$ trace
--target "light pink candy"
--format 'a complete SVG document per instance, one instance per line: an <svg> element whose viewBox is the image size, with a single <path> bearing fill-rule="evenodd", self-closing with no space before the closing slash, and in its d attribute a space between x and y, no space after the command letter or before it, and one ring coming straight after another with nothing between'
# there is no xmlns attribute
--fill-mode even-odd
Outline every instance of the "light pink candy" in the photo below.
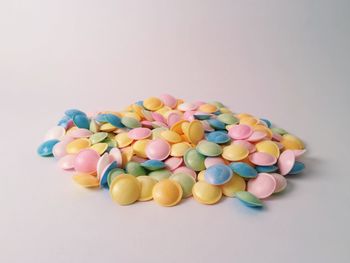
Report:
<svg viewBox="0 0 350 263"><path fill-rule="evenodd" d="M96 172L98 160L99 160L100 156L95 150L91 149L82 149L77 155L74 161L74 169L78 172L87 173L91 173Z"/></svg>
<svg viewBox="0 0 350 263"><path fill-rule="evenodd" d="M188 121L192 121L196 118L194 118L195 111L186 111L183 116L184 119Z"/></svg>
<svg viewBox="0 0 350 263"><path fill-rule="evenodd" d="M172 96L168 94L163 94L158 97L163 101L164 105L169 106L167 107L174 108L177 104L177 99Z"/></svg>
<svg viewBox="0 0 350 263"><path fill-rule="evenodd" d="M162 127L167 128L168 127L167 124L166 124L162 122L157 121L153 121L152 123L152 127L155 128Z"/></svg>
<svg viewBox="0 0 350 263"><path fill-rule="evenodd" d="M259 173L257 177L249 180L247 186L247 191L253 194L254 195L258 198L263 199L268 197L275 192L275 191L277 184L275 177L273 175L266 173Z"/></svg>
<svg viewBox="0 0 350 263"><path fill-rule="evenodd" d="M247 141L252 142L257 142L265 138L266 137L266 133L261 131L254 131L249 137L248 139L247 137Z"/></svg>
<svg viewBox="0 0 350 263"><path fill-rule="evenodd" d="M70 170L74 168L74 162L76 155L74 154L68 154L64 156L58 161L59 168L60 167L64 170Z"/></svg>
<svg viewBox="0 0 350 263"><path fill-rule="evenodd" d="M141 121L142 126L144 126L146 128L153 128L152 123L153 122L146 120L142 120L144 121Z"/></svg>
<svg viewBox="0 0 350 263"><path fill-rule="evenodd" d="M303 155L306 151L305 149L301 150L293 150L295 157L297 158Z"/></svg>
<svg viewBox="0 0 350 263"><path fill-rule="evenodd" d="M251 153L256 152L256 146L253 144L245 140L236 140L231 144L238 144L243 146L247 148L250 154Z"/></svg>
<svg viewBox="0 0 350 263"><path fill-rule="evenodd" d="M199 107L195 104L186 102L184 103L183 103L179 105L178 106L177 108L182 111L193 111L197 109Z"/></svg>
<svg viewBox="0 0 350 263"><path fill-rule="evenodd" d="M53 153L54 157L59 158L61 158L67 154L66 150L66 146L71 142L75 139L74 138L69 136L65 136L62 141L54 145L53 149Z"/></svg>
<svg viewBox="0 0 350 263"><path fill-rule="evenodd" d="M278 164L279 170L281 175L285 175L289 173L292 169L294 165L295 161L295 155L293 151L294 150L287 150L283 152L282 152L280 156L279 157Z"/></svg>
<svg viewBox="0 0 350 263"><path fill-rule="evenodd" d="M166 119L161 114L156 112L152 112L152 116L154 120L154 121L163 122L161 123L166 123Z"/></svg>
<svg viewBox="0 0 350 263"><path fill-rule="evenodd" d="M169 127L170 127L182 119L180 114L176 113L177 112L173 112L169 114L167 119L167 123Z"/></svg>
<svg viewBox="0 0 350 263"><path fill-rule="evenodd" d="M183 163L183 158L179 157L171 157L169 158L164 162L166 166L166 168L172 171L176 169L182 165Z"/></svg>
<svg viewBox="0 0 350 263"><path fill-rule="evenodd" d="M215 130L215 129L211 127L209 123L206 121L205 120L201 121L201 122L205 131L210 132Z"/></svg>
<svg viewBox="0 0 350 263"><path fill-rule="evenodd" d="M91 136L93 134L90 130L82 128L78 128L76 129L75 129L71 131L70 131L69 135L75 138L85 138Z"/></svg>
<svg viewBox="0 0 350 263"><path fill-rule="evenodd" d="M283 191L287 186L287 179L285 177L280 174L276 173L271 173L271 175L275 177L276 181L276 188L274 192L275 193L277 193Z"/></svg>
<svg viewBox="0 0 350 263"><path fill-rule="evenodd" d="M148 128L134 128L128 132L128 137L134 140L139 140L147 138L152 134L151 130Z"/></svg>
<svg viewBox="0 0 350 263"><path fill-rule="evenodd" d="M273 133L272 138L272 140L279 142L284 138L279 134L277 133Z"/></svg>
<svg viewBox="0 0 350 263"><path fill-rule="evenodd" d="M225 164L224 160L220 157L207 157L204 162L205 167L208 168L216 164Z"/></svg>
<svg viewBox="0 0 350 263"><path fill-rule="evenodd" d="M132 155L131 161L138 162L138 163L142 163L148 160L149 159L147 159L134 155L133 157Z"/></svg>
<svg viewBox="0 0 350 263"><path fill-rule="evenodd" d="M171 150L170 146L168 142L162 139L157 139L149 142L146 147L146 154L149 159L154 160L162 160L166 159L169 155Z"/></svg>
<svg viewBox="0 0 350 263"><path fill-rule="evenodd" d="M258 165L265 166L269 166L275 164L277 160L273 155L267 153L261 152L253 152L249 157L249 159L253 164Z"/></svg>
<svg viewBox="0 0 350 263"><path fill-rule="evenodd" d="M122 166L123 158L122 159L122 154L119 148L112 148L109 153L110 162L116 161L117 162L117 166L120 167Z"/></svg>
<svg viewBox="0 0 350 263"><path fill-rule="evenodd" d="M111 159L108 153L104 153L99 159L97 163L97 178L100 178L105 168L106 167L111 163L110 159Z"/></svg>
<svg viewBox="0 0 350 263"><path fill-rule="evenodd" d="M173 173L174 174L179 173L183 173L187 174L191 176L192 176L195 180L197 175L195 171L185 166L180 166L180 167L174 170Z"/></svg>
<svg viewBox="0 0 350 263"><path fill-rule="evenodd" d="M244 124L240 124L234 126L229 129L228 134L231 138L239 140L243 139L247 139L248 138L253 134L253 129L249 126Z"/></svg>

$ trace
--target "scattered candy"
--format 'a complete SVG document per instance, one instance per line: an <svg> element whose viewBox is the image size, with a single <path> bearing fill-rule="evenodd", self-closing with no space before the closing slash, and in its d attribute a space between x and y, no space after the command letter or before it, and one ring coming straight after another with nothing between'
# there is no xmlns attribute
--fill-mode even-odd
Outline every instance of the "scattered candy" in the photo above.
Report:
<svg viewBox="0 0 350 263"><path fill-rule="evenodd" d="M44 137L43 143L38 147L37 152L41 157L54 156L63 170L70 170L74 172L73 179L78 185L89 188L109 189L112 200L121 205L129 205L137 201L146 201L153 200L161 206L172 206L191 196L201 204L214 204L220 201L223 195L227 197L236 197L247 206L256 207L264 206L260 199L264 199L287 188L287 176L301 173L306 167L299 159L305 152L304 144L299 138L276 126L267 119L258 118L246 113L234 113L220 102L185 102L166 93L158 97L151 97L128 106L124 111L104 111L88 115L77 109L67 110L56 126L51 128Z"/></svg>

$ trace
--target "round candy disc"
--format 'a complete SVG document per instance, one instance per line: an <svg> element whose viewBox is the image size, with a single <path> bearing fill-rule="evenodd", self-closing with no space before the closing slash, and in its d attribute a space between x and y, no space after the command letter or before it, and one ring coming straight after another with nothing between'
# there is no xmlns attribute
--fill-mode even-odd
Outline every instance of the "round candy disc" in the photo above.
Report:
<svg viewBox="0 0 350 263"><path fill-rule="evenodd" d="M226 165L222 164L217 164L212 166L207 169L204 175L206 181L211 184L216 185L222 185L229 181L233 175L233 173L230 167Z"/></svg>
<svg viewBox="0 0 350 263"><path fill-rule="evenodd" d="M143 105L147 110L154 111L158 110L163 107L164 104L163 103L161 100L155 97L152 97L148 98L143 101Z"/></svg>
<svg viewBox="0 0 350 263"><path fill-rule="evenodd" d="M149 159L154 160L163 160L167 158L169 156L170 152L170 146L168 142L163 139L157 139L149 142L146 147L146 154Z"/></svg>
<svg viewBox="0 0 350 263"><path fill-rule="evenodd" d="M141 186L141 192L138 201L147 201L152 199L153 198L152 195L153 188L158 181L155 179L151 177L147 176L138 176L137 179L140 182Z"/></svg>
<svg viewBox="0 0 350 263"><path fill-rule="evenodd" d="M274 192L274 193L278 193L283 191L287 186L287 179L283 176L277 173L271 173L271 175L275 178L276 182L276 188Z"/></svg>
<svg viewBox="0 0 350 263"><path fill-rule="evenodd" d="M195 180L193 177L187 174L183 173L179 173L172 175L169 179L177 181L181 186L183 191L183 193L182 198L186 198L192 195L192 188L196 181Z"/></svg>
<svg viewBox="0 0 350 263"><path fill-rule="evenodd" d="M245 191L238 191L240 192L236 192L236 197L243 203L248 206L255 207L262 207L263 205L263 203L255 196L249 192Z"/></svg>
<svg viewBox="0 0 350 263"><path fill-rule="evenodd" d="M259 152L254 152L256 153L252 153L249 157L249 161L254 164L256 165L265 166L270 166L276 163L277 159L272 155L267 153Z"/></svg>
<svg viewBox="0 0 350 263"><path fill-rule="evenodd" d="M204 163L206 168L208 168L214 165L219 164L225 164L225 161L220 157L206 157Z"/></svg>
<svg viewBox="0 0 350 263"><path fill-rule="evenodd" d="M262 141L258 143L255 145L258 152L262 152L267 153L274 156L274 157L278 158L280 154L280 152L279 148L276 143L272 141L266 140L267 141Z"/></svg>
<svg viewBox="0 0 350 263"><path fill-rule="evenodd" d="M158 170L164 168L165 168L165 163L161 161L155 160L148 160L146 161L142 163L141 162L141 166L151 171Z"/></svg>
<svg viewBox="0 0 350 263"><path fill-rule="evenodd" d="M250 165L243 162L234 162L229 165L233 172L237 174L242 177L247 178L253 178L257 176L257 171L251 166Z"/></svg>
<svg viewBox="0 0 350 263"><path fill-rule="evenodd" d="M44 141L50 140L54 140L54 139L58 140L62 140L66 132L65 128L61 126L56 126L52 128L51 128L46 134L44 138L46 140Z"/></svg>
<svg viewBox="0 0 350 263"><path fill-rule="evenodd" d="M240 191L244 191L246 188L246 183L244 179L242 177L238 176L233 176L228 182L222 185L221 184L222 193L226 196L230 197L234 197L236 192Z"/></svg>
<svg viewBox="0 0 350 263"><path fill-rule="evenodd" d="M205 156L201 154L195 149L188 149L185 154L184 159L186 166L195 171L200 171L205 169L204 160L205 160Z"/></svg>
<svg viewBox="0 0 350 263"><path fill-rule="evenodd" d="M248 125L242 124L238 124L240 125L235 125L229 129L228 135L232 138L235 139L240 140L249 138L253 133L253 129Z"/></svg>
<svg viewBox="0 0 350 263"><path fill-rule="evenodd" d="M128 133L128 137L134 140L138 140L145 139L151 136L152 133L150 129L148 128L137 128L130 130Z"/></svg>
<svg viewBox="0 0 350 263"><path fill-rule="evenodd" d="M181 136L177 133L173 131L169 130L164 130L166 131L162 131L160 135L161 135L161 137L170 143L178 143L182 141L182 140Z"/></svg>
<svg viewBox="0 0 350 263"><path fill-rule="evenodd" d="M231 145L224 147L223 150L222 157L227 160L230 161L239 161L244 159L248 156L249 152L247 148L244 146L237 144L231 144Z"/></svg>
<svg viewBox="0 0 350 263"><path fill-rule="evenodd" d="M195 183L192 189L192 193L195 200L203 204L214 204L218 202L221 198L222 196L222 192L221 187L210 184L203 180Z"/></svg>
<svg viewBox="0 0 350 263"><path fill-rule="evenodd" d="M84 187L90 188L91 187L99 187L99 180L94 176L90 174L79 173L74 175L72 177L75 182Z"/></svg>
<svg viewBox="0 0 350 263"><path fill-rule="evenodd" d="M183 192L180 184L176 181L168 179L164 179L164 180L158 182L153 188L152 195L155 202L162 206L173 206L180 202Z"/></svg>
<svg viewBox="0 0 350 263"><path fill-rule="evenodd" d="M76 156L74 162L74 168L77 172L86 173L92 173L96 172L97 166L100 156L95 150L91 149L82 149Z"/></svg>
<svg viewBox="0 0 350 263"><path fill-rule="evenodd" d="M84 138L79 138L67 144L66 148L66 152L69 154L73 154L77 153L81 150L87 148L91 146L91 142L88 139Z"/></svg>
<svg viewBox="0 0 350 263"><path fill-rule="evenodd" d="M171 151L170 155L176 157L180 157L184 156L185 152L190 148L191 148L191 145L187 142L179 142L181 143L176 143L171 146Z"/></svg>
<svg viewBox="0 0 350 263"><path fill-rule="evenodd" d="M189 124L188 131L188 139L189 139L191 143L196 144L201 140L203 139L204 135L204 130L203 126L200 121L196 120L194 120Z"/></svg>
<svg viewBox="0 0 350 263"><path fill-rule="evenodd" d="M94 133L94 134L90 136L90 140L92 144L95 144L101 142L105 139L107 138L108 134L107 132L97 132L99 133Z"/></svg>
<svg viewBox="0 0 350 263"><path fill-rule="evenodd" d="M202 140L203 141L199 142L196 148L198 152L205 156L213 157L221 155L223 150L222 150L221 146L213 142Z"/></svg>
<svg viewBox="0 0 350 263"><path fill-rule="evenodd" d="M263 199L268 197L275 192L277 184L275 177L270 174L266 173L259 173L257 177L248 181L247 187L247 191L251 193L257 197L258 198Z"/></svg>
<svg viewBox="0 0 350 263"><path fill-rule="evenodd" d="M295 161L295 156L293 151L291 150L284 150L286 151L282 152L278 160L278 164L279 170L281 175L285 175L289 173L292 169L294 165Z"/></svg>
<svg viewBox="0 0 350 263"><path fill-rule="evenodd" d="M142 167L140 163L136 162L129 161L125 166L125 169L127 173L135 176L146 175L146 170Z"/></svg>
<svg viewBox="0 0 350 263"><path fill-rule="evenodd" d="M295 162L293 167L288 174L298 174L302 172L305 168L305 166L302 162L296 161Z"/></svg>
<svg viewBox="0 0 350 263"><path fill-rule="evenodd" d="M110 194L113 201L121 205L128 205L133 203L139 199L141 191L141 184L133 175L123 174L122 174L116 177L115 177L110 186Z"/></svg>
<svg viewBox="0 0 350 263"><path fill-rule="evenodd" d="M40 156L44 157L48 156L52 156L53 151L53 147L58 143L59 143L59 140L55 139L50 140L46 141L39 146L37 150L37 152Z"/></svg>
<svg viewBox="0 0 350 263"><path fill-rule="evenodd" d="M221 131L212 131L214 132L210 132L206 135L206 139L210 142L216 143L219 144L223 144L229 142L231 139L225 132Z"/></svg>

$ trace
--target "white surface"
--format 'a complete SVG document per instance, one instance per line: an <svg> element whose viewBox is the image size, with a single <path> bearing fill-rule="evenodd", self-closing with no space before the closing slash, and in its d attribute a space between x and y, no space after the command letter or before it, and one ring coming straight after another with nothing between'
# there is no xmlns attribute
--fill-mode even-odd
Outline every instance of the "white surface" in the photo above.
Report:
<svg viewBox="0 0 350 263"><path fill-rule="evenodd" d="M349 162L349 102L350 58L349 1L88 1L34 1L1 1L0 6L0 51L1 127L0 238L0 262L248 262L349 262L350 222L349 201L350 197L348 168ZM87 111L97 109L120 109L133 101L161 93L168 92L186 99L220 100L238 112L249 112L269 119L305 140L310 151L304 160L308 168L304 174L290 179L287 191L266 201L266 210L257 211L244 207L236 199L227 199L215 206L203 206L190 199L173 208L162 208L151 202L122 207L111 202L107 192L87 191L75 185L69 175L59 170L54 160L38 158L36 149L48 128L52 127L66 108L76 107Z"/></svg>

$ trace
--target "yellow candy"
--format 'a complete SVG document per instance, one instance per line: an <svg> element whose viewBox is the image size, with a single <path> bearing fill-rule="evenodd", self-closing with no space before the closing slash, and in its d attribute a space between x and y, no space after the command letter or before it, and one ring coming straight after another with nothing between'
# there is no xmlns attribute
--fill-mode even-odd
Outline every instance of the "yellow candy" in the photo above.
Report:
<svg viewBox="0 0 350 263"><path fill-rule="evenodd" d="M212 104L204 104L200 106L198 110L202 112L209 113L213 113L217 111L218 110L217 106L216 106Z"/></svg>
<svg viewBox="0 0 350 263"><path fill-rule="evenodd" d="M185 123L189 123L190 122L185 120L181 120L175 123L171 126L170 130L175 132L181 135L181 134L185 133L183 131L182 125Z"/></svg>
<svg viewBox="0 0 350 263"><path fill-rule="evenodd" d="M152 199L153 198L152 195L153 188L154 186L158 181L153 178L149 176L138 176L137 179L141 184L141 192L138 201L147 201Z"/></svg>
<svg viewBox="0 0 350 263"><path fill-rule="evenodd" d="M191 145L189 143L185 142L179 142L181 143L176 143L171 146L171 151L170 155L174 157L180 157L184 156L185 152L190 148L191 148Z"/></svg>
<svg viewBox="0 0 350 263"><path fill-rule="evenodd" d="M73 180L80 185L87 188L94 187L99 187L99 179L95 176L94 176L90 174L81 173L73 175Z"/></svg>
<svg viewBox="0 0 350 263"><path fill-rule="evenodd" d="M109 132L115 131L117 128L111 124L109 123L105 123L100 126L100 131Z"/></svg>
<svg viewBox="0 0 350 263"><path fill-rule="evenodd" d="M304 149L304 145L302 141L300 139L293 135L289 134L285 134L284 136L283 134L282 140L281 142L285 149L296 150L300 150Z"/></svg>
<svg viewBox="0 0 350 263"><path fill-rule="evenodd" d="M201 122L197 120L193 120L189 125L188 130L188 138L191 143L196 144L204 138L204 130L203 126ZM186 136L186 133L185 134Z"/></svg>
<svg viewBox="0 0 350 263"><path fill-rule="evenodd" d="M220 112L223 113L231 113L233 112L229 109L225 107L221 107L223 108L220 108Z"/></svg>
<svg viewBox="0 0 350 263"><path fill-rule="evenodd" d="M128 137L128 133L124 132L123 132L121 133L120 133L115 136L115 141L116 139L119 148L121 148L125 147L129 145L133 142L133 139L132 139Z"/></svg>
<svg viewBox="0 0 350 263"><path fill-rule="evenodd" d="M140 106L136 104L134 104L131 106L133 111L140 117L140 119L144 117L144 116L142 112L143 108Z"/></svg>
<svg viewBox="0 0 350 263"><path fill-rule="evenodd" d="M242 119L248 117L255 117L250 114L246 113L239 113L241 114L236 114L235 117L239 119Z"/></svg>
<svg viewBox="0 0 350 263"><path fill-rule="evenodd" d="M139 121L141 121L141 119L139 115L140 114L138 114L134 112L123 112L121 113L122 117L128 117L133 118Z"/></svg>
<svg viewBox="0 0 350 263"><path fill-rule="evenodd" d="M234 197L236 192L240 191L244 191L246 187L246 183L244 179L241 177L235 174L234 175L230 181L229 181L223 185L221 185L222 193L226 196L230 197Z"/></svg>
<svg viewBox="0 0 350 263"><path fill-rule="evenodd" d="M231 144L231 145L224 147L223 150L222 157L229 161L239 161L245 159L249 154L249 152L247 148L241 145L237 144Z"/></svg>
<svg viewBox="0 0 350 263"><path fill-rule="evenodd" d="M267 134L266 137L267 139L271 139L273 134L271 130L267 127L261 124L258 124L254 126L254 130L257 131L261 131L266 133Z"/></svg>
<svg viewBox="0 0 350 263"><path fill-rule="evenodd" d="M108 146L108 144L106 143L99 143L92 145L90 148L94 150L101 155L107 150Z"/></svg>
<svg viewBox="0 0 350 263"><path fill-rule="evenodd" d="M165 118L165 114L173 109L171 109L171 108L167 106L163 106L163 107L157 110L156 112L164 116Z"/></svg>
<svg viewBox="0 0 350 263"><path fill-rule="evenodd" d="M155 140L153 139L158 139L162 138L161 134L163 131L167 131L167 128L163 127L159 127L152 130L152 139Z"/></svg>
<svg viewBox="0 0 350 263"><path fill-rule="evenodd" d="M147 158L146 152L146 148L147 144L152 140L146 139L141 140L135 141L135 142L132 146L132 147L134 154L138 156L143 158Z"/></svg>
<svg viewBox="0 0 350 263"><path fill-rule="evenodd" d="M149 98L148 98L143 101L143 105L147 110L154 111L158 110L163 107L163 102L159 99L155 97L151 97Z"/></svg>
<svg viewBox="0 0 350 263"><path fill-rule="evenodd" d="M142 108L142 113L145 119L149 121L153 121L152 113L150 111L143 109Z"/></svg>
<svg viewBox="0 0 350 263"><path fill-rule="evenodd" d="M110 193L112 200L121 205L128 205L133 203L139 199L141 191L141 183L137 180L135 176L127 174L121 174L114 178L110 186Z"/></svg>
<svg viewBox="0 0 350 263"><path fill-rule="evenodd" d="M270 154L278 158L280 154L279 146L278 148L277 144L272 141L266 140L267 141L262 141L256 144L256 148L258 152L262 152Z"/></svg>
<svg viewBox="0 0 350 263"><path fill-rule="evenodd" d="M123 167L124 167L126 163L130 161L134 153L133 149L130 145L129 147L126 147L119 150L121 150L122 158L122 163Z"/></svg>
<svg viewBox="0 0 350 263"><path fill-rule="evenodd" d="M222 195L222 191L220 187L207 183L205 180L201 180L194 184L193 188L192 189L192 193L195 200L203 204L214 204L218 202L221 199Z"/></svg>
<svg viewBox="0 0 350 263"><path fill-rule="evenodd" d="M182 137L177 133L173 131L169 130L165 130L160 133L161 137L171 143L178 143L182 141Z"/></svg>
<svg viewBox="0 0 350 263"><path fill-rule="evenodd" d="M207 170L203 170L199 172L197 176L197 181L200 181L205 180L204 175L205 175L205 171Z"/></svg>
<svg viewBox="0 0 350 263"><path fill-rule="evenodd" d="M83 149L88 148L91 146L91 143L89 139L84 138L80 138L73 141L68 144L67 144L66 148L66 152L69 154L75 154L79 152L79 151Z"/></svg>
<svg viewBox="0 0 350 263"><path fill-rule="evenodd" d="M158 182L157 183L153 188L152 195L155 202L162 206L173 206L180 202L182 198L183 191L181 185L177 182L173 180L167 179L165 179Z"/></svg>
<svg viewBox="0 0 350 263"><path fill-rule="evenodd" d="M253 117L244 117L240 119L239 123L241 124L245 124L253 127L254 125L258 124L259 120Z"/></svg>

